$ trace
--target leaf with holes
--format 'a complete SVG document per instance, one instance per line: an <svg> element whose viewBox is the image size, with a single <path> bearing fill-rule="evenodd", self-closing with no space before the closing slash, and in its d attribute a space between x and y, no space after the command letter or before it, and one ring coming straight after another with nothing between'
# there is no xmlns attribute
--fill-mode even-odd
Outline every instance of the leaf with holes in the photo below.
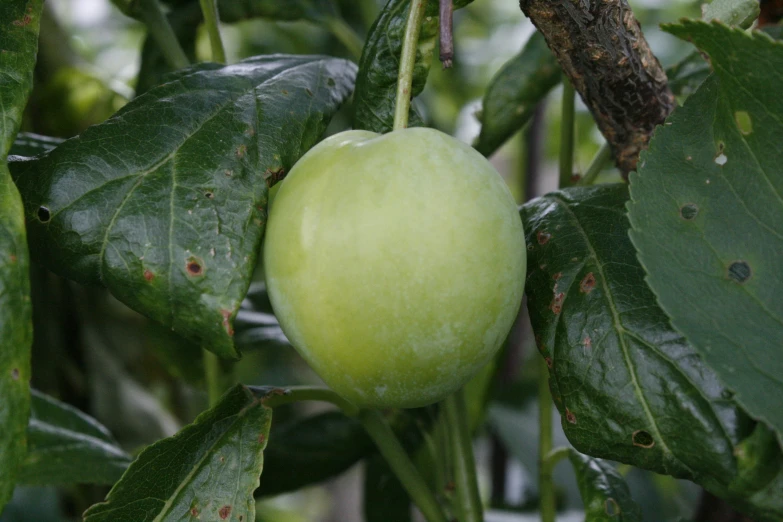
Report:
<svg viewBox="0 0 783 522"><path fill-rule="evenodd" d="M736 392L736 399L751 415L773 427L780 435L783 431L783 299L783 172L780 167L783 157L783 97L770 85L779 85L783 79L783 44L759 32L749 34L717 24L687 22L666 28L673 34L690 39L708 55L715 72L657 132L642 159L639 173L631 176L631 236L648 276L648 282L677 329L683 333L729 388Z"/></svg>
<svg viewBox="0 0 783 522"><path fill-rule="evenodd" d="M90 416L33 389L32 396L31 416L28 428L28 451L19 474L19 482L26 485L62 485L82 483L112 485L120 478L131 462L131 458L118 445L107 429Z"/></svg>
<svg viewBox="0 0 783 522"><path fill-rule="evenodd" d="M745 415L711 369L679 333L672 328L645 281L645 275L628 235L629 225L625 210L628 194L626 185L606 185L594 187L565 189L532 201L521 208L529 254L529 270L526 288L530 318L540 350L550 368L550 383L565 433L575 448L586 455L620 461L653 471L692 480L725 497L741 476L756 473L755 467L739 464L734 451L753 433L755 423ZM783 515L783 497L771 509ZM753 491L761 491L768 482L760 480ZM769 451L780 454L775 443Z"/></svg>
<svg viewBox="0 0 783 522"><path fill-rule="evenodd" d="M233 321L249 285L266 219L267 185L283 175L299 157L318 141L331 116L350 93L356 66L347 61L328 57L277 55L251 58L229 66L206 64L178 72L172 80L129 103L113 117L34 160L14 163L14 173L25 201L32 253L52 271L82 283L102 283L123 303L222 356L238 357L233 338Z"/></svg>
<svg viewBox="0 0 783 522"><path fill-rule="evenodd" d="M121 479L110 491L105 502L93 506L85 512L84 522L137 522L195 520L226 520L251 522L255 520L255 503L252 493L257 487L263 464L263 452L268 440L272 411L263 404L263 397L258 397L243 385L237 385L226 393L217 405L200 415L195 421L172 437L160 441L143 450Z"/></svg>
<svg viewBox="0 0 783 522"><path fill-rule="evenodd" d="M631 496L630 490L622 477L610 463L587 456L570 449L568 455L576 476L585 509L586 520L592 522L636 522L642 520L641 510Z"/></svg>
<svg viewBox="0 0 783 522"><path fill-rule="evenodd" d="M32 341L32 315L30 297L29 263L22 203L5 161L20 126L23 112L32 87L40 18L43 0L4 0L0 5L0 126L0 428L0 513L12 495L20 462L24 456L26 444L25 432L30 408L30 353Z"/></svg>
<svg viewBox="0 0 783 522"><path fill-rule="evenodd" d="M369 32L359 64L359 69L353 101L354 105L353 127L380 133L389 132L393 126L396 91L403 37L406 27L411 0L389 0ZM438 31L438 0L429 0L422 25L418 44L411 91L411 99L419 95L424 88L430 68ZM412 104L409 126L418 126L422 124L421 119ZM455 0L454 9L462 8L473 0Z"/></svg>
<svg viewBox="0 0 783 522"><path fill-rule="evenodd" d="M535 32L519 54L506 63L491 81L485 93L479 118L481 125L480 133L473 146L487 157L494 152L530 119L537 105L561 80L561 68L540 32Z"/></svg>

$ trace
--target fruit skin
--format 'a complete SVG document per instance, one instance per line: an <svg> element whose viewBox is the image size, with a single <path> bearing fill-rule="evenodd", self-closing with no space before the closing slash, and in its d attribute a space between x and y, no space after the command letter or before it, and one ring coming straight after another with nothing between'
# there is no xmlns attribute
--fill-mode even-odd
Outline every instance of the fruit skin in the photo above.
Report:
<svg viewBox="0 0 783 522"><path fill-rule="evenodd" d="M347 131L327 138L302 157L283 181L270 212L264 247L264 263L270 300L285 334L303 357L331 388L348 400L361 407L418 407L438 401L459 388L496 353L514 322L521 302L526 272L526 254L522 224L516 204L500 175L483 156L467 145L431 128L411 128L380 135L366 131Z"/></svg>

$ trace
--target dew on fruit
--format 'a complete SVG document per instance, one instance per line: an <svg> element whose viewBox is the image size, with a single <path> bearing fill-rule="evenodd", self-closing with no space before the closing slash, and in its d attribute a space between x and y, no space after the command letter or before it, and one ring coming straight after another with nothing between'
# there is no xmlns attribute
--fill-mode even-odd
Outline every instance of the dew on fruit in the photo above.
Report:
<svg viewBox="0 0 783 522"><path fill-rule="evenodd" d="M751 269L748 263L744 261L736 261L731 264L728 269L728 277L733 280L739 283L743 283L748 280L751 276Z"/></svg>
<svg viewBox="0 0 783 522"><path fill-rule="evenodd" d="M595 288L596 280L592 272L590 272L584 277L580 283L580 292L587 294L591 292Z"/></svg>
<svg viewBox="0 0 783 522"><path fill-rule="evenodd" d="M684 204L680 209L680 214L683 219L687 220L691 220L695 218L698 214L699 210L698 206L692 203Z"/></svg>
<svg viewBox="0 0 783 522"><path fill-rule="evenodd" d="M577 424L577 421L574 413L572 412L567 408L566 409L566 419L569 423L573 424Z"/></svg>
<svg viewBox="0 0 783 522"><path fill-rule="evenodd" d="M654 440L650 433L644 430L638 430L633 432L632 439L633 445L647 449L652 448L655 444Z"/></svg>
<svg viewBox="0 0 783 522"><path fill-rule="evenodd" d="M45 223L49 221L51 216L50 217L50 212L48 208L44 206L40 206L37 212L38 219L43 223Z"/></svg>
<svg viewBox="0 0 783 522"><path fill-rule="evenodd" d="M218 512L221 519L225 520L226 519L230 516L232 509L232 507L228 505L224 505L224 506L220 508L219 512Z"/></svg>

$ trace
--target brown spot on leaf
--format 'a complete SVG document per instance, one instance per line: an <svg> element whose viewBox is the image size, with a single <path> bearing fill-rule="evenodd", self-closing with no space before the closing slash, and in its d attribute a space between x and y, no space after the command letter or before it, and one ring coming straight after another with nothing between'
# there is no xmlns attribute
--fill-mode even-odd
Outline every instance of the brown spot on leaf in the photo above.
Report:
<svg viewBox="0 0 783 522"><path fill-rule="evenodd" d="M562 305L564 301L565 297L565 293L559 292L561 293L556 292L550 305L551 311L555 314L559 314L562 310Z"/></svg>
<svg viewBox="0 0 783 522"><path fill-rule="evenodd" d="M584 277L580 283L580 292L587 294L591 292L595 288L596 280L592 272L590 272Z"/></svg>
<svg viewBox="0 0 783 522"><path fill-rule="evenodd" d="M592 348L592 341L590 337L589 336L585 336L585 337L583 340L583 346L588 349Z"/></svg>
<svg viewBox="0 0 783 522"><path fill-rule="evenodd" d="M286 171L283 167L278 167L276 168L267 168L264 174L264 178L266 181L268 187L271 187L281 180L285 177Z"/></svg>
<svg viewBox="0 0 783 522"><path fill-rule="evenodd" d="M20 20L16 20L12 22L13 25L18 27L22 27L26 26L30 24L32 20L32 17L28 14L27 14Z"/></svg>
<svg viewBox="0 0 783 522"><path fill-rule="evenodd" d="M552 369L553 365L553 362L551 357L545 357L545 361L548 368L551 369Z"/></svg>
<svg viewBox="0 0 783 522"><path fill-rule="evenodd" d="M146 281L152 281L154 278L155 277L153 273L148 269L146 269L143 273L143 275Z"/></svg>
<svg viewBox="0 0 783 522"><path fill-rule="evenodd" d="M238 158L242 158L246 155L247 151L247 147L245 144L241 144L236 150L236 155Z"/></svg>
<svg viewBox="0 0 783 522"><path fill-rule="evenodd" d="M567 407L566 409L566 419L569 423L574 424L578 423L577 422L576 418L573 412L571 412Z"/></svg>
<svg viewBox="0 0 783 522"><path fill-rule="evenodd" d="M447 482L444 488L446 493L451 493L455 491L456 487L454 481L451 481Z"/></svg>
<svg viewBox="0 0 783 522"><path fill-rule="evenodd" d="M544 245L545 244L550 240L551 236L552 235L547 232L543 231L539 231L537 234L537 240L540 245Z"/></svg>
<svg viewBox="0 0 783 522"><path fill-rule="evenodd" d="M644 430L638 430L633 432L632 439L633 445L647 449L652 448L655 444L654 440L650 433Z"/></svg>
<svg viewBox="0 0 783 522"><path fill-rule="evenodd" d="M562 272L559 272L553 275L553 279L554 281L558 281L562 276Z"/></svg>
<svg viewBox="0 0 783 522"><path fill-rule="evenodd" d="M232 328L230 320L231 316L231 311L224 309L220 311L223 318L222 323L224 329L230 337L234 335L234 329Z"/></svg>
<svg viewBox="0 0 783 522"><path fill-rule="evenodd" d="M195 257L191 256L186 262L186 270L190 276L199 276L203 275L204 270L203 265L203 261Z"/></svg>
<svg viewBox="0 0 783 522"><path fill-rule="evenodd" d="M260 433L258 439L259 444L264 444L266 437L264 433Z"/></svg>
<svg viewBox="0 0 783 522"><path fill-rule="evenodd" d="M199 514L198 508L194 507L192 509L191 507L190 514L193 518L194 517L198 518Z"/></svg>
<svg viewBox="0 0 783 522"><path fill-rule="evenodd" d="M214 193L210 191L208 191L204 194L207 199L213 199L214 197Z"/></svg>
<svg viewBox="0 0 783 522"><path fill-rule="evenodd" d="M9 257L10 262L12 263L16 263L17 261L17 256L12 254Z"/></svg>
<svg viewBox="0 0 783 522"><path fill-rule="evenodd" d="M18 368L13 368L11 372L11 376L13 380L18 381L19 379L20 373Z"/></svg>
<svg viewBox="0 0 783 522"><path fill-rule="evenodd" d="M232 177L233 175L233 171L229 169L226 169L224 172L225 176L228 177Z"/></svg>
<svg viewBox="0 0 783 522"><path fill-rule="evenodd" d="M228 518L230 516L232 509L232 507L228 505L224 505L224 506L220 508L219 513L220 518L224 520Z"/></svg>

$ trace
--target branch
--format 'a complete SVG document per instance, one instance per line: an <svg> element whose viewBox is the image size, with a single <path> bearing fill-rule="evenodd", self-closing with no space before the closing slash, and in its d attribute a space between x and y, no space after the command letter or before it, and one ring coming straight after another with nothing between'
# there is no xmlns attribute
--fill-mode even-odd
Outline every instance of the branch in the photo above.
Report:
<svg viewBox="0 0 783 522"><path fill-rule="evenodd" d="M538 28L557 57L564 71L591 111L599 128L609 143L618 166L624 174L635 169L639 154L647 145L656 125L662 124L674 107L674 98L668 86L667 78L660 64L650 49L626 0L520 0L520 8Z"/></svg>

